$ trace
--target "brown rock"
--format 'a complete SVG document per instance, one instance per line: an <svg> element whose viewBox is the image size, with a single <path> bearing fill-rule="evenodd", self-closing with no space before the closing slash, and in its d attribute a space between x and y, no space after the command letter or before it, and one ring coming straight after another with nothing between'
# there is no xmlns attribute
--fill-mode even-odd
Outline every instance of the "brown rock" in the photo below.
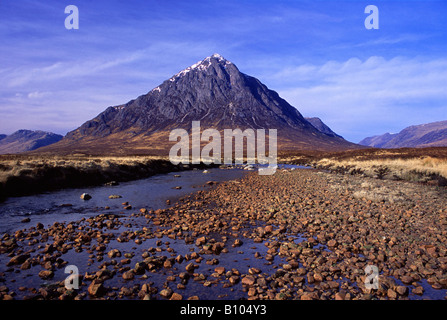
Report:
<svg viewBox="0 0 447 320"><path fill-rule="evenodd" d="M88 200L92 198L91 195L87 194L89 193L84 193L82 194L81 194L80 198L83 200Z"/></svg>
<svg viewBox="0 0 447 320"><path fill-rule="evenodd" d="M316 272L313 276L314 280L318 282L324 281L323 280L323 276L321 274L317 273Z"/></svg>
<svg viewBox="0 0 447 320"><path fill-rule="evenodd" d="M19 254L21 255L17 255L11 258L7 264L7 266L16 265L21 264L27 260L30 256L29 254Z"/></svg>
<svg viewBox="0 0 447 320"><path fill-rule="evenodd" d="M164 289L160 291L160 296L166 299L169 299L173 293L172 289L168 288Z"/></svg>
<svg viewBox="0 0 447 320"><path fill-rule="evenodd" d="M187 264L185 268L187 270L185 271L192 272L193 272L195 268L195 266L192 262L188 264Z"/></svg>
<svg viewBox="0 0 447 320"><path fill-rule="evenodd" d="M232 247L238 247L242 245L243 244L242 240L238 239L235 239L234 244L233 242Z"/></svg>
<svg viewBox="0 0 447 320"><path fill-rule="evenodd" d="M38 275L39 275L40 278L44 279L48 279L53 277L54 275L53 271L49 270L43 270L41 271L40 271Z"/></svg>
<svg viewBox="0 0 447 320"><path fill-rule="evenodd" d="M242 279L242 284L245 285L250 286L254 284L255 280L256 279L252 276L248 275L243 278Z"/></svg>
<svg viewBox="0 0 447 320"><path fill-rule="evenodd" d="M125 280L130 280L134 279L135 272L132 270L128 270L130 271L127 271L122 274L122 278Z"/></svg>
<svg viewBox="0 0 447 320"><path fill-rule="evenodd" d="M405 284L411 284L413 282L413 278L410 276L405 275L401 277L401 281Z"/></svg>
<svg viewBox="0 0 447 320"><path fill-rule="evenodd" d="M105 288L102 283L98 283L95 279L89 286L88 288L88 292L91 296L95 297L99 297L105 294Z"/></svg>
<svg viewBox="0 0 447 320"><path fill-rule="evenodd" d="M206 243L206 238L207 237L203 236L199 238L197 238L195 242L196 246L200 246Z"/></svg>
<svg viewBox="0 0 447 320"><path fill-rule="evenodd" d="M414 288L413 287L412 292L413 294L422 295L423 295L424 291L423 287L422 286L418 286Z"/></svg>
<svg viewBox="0 0 447 320"><path fill-rule="evenodd" d="M398 286L396 287L396 291L399 295L403 296L407 294L408 292L408 287L406 286Z"/></svg>
<svg viewBox="0 0 447 320"><path fill-rule="evenodd" d="M301 295L300 300L313 300L312 296L310 295L312 294L307 293L303 293L305 294Z"/></svg>
<svg viewBox="0 0 447 320"><path fill-rule="evenodd" d="M233 275L228 278L230 279L228 279L231 285L235 285L239 280L239 276Z"/></svg>
<svg viewBox="0 0 447 320"><path fill-rule="evenodd" d="M252 275L261 273L261 270L257 268L253 267L248 270L249 274L250 274Z"/></svg>
<svg viewBox="0 0 447 320"><path fill-rule="evenodd" d="M174 292L171 296L170 299L171 300L183 300L183 299L182 295L179 294Z"/></svg>
<svg viewBox="0 0 447 320"><path fill-rule="evenodd" d="M345 293L341 292L337 292L335 295L335 300L344 300L345 298Z"/></svg>
<svg viewBox="0 0 447 320"><path fill-rule="evenodd" d="M251 297L255 296L256 294L256 289L252 287L250 288L249 288L248 292L248 296Z"/></svg>
<svg viewBox="0 0 447 320"><path fill-rule="evenodd" d="M213 270L220 275L224 274L225 272L225 268L220 266L221 267L217 267Z"/></svg>
<svg viewBox="0 0 447 320"><path fill-rule="evenodd" d="M390 289L388 289L387 294L388 298L392 299L396 299L397 298L397 294L394 290Z"/></svg>
<svg viewBox="0 0 447 320"><path fill-rule="evenodd" d="M329 247L336 247L337 245L337 241L334 239L332 239L328 241L327 244Z"/></svg>

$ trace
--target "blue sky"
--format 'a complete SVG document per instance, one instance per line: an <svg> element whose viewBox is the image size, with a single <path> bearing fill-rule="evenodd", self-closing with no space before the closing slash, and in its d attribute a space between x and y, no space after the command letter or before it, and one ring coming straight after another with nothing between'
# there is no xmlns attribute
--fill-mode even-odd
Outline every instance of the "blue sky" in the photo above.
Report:
<svg viewBox="0 0 447 320"><path fill-rule="evenodd" d="M92 118L109 106L121 104L147 92L181 70L216 52L237 65L242 72L256 77L298 109L305 116L318 116L336 132L354 143L367 136L399 131L406 126L447 119L447 1L245 1L147 1L1 0L0 5L0 133L9 134L19 129L38 129L64 134ZM379 8L379 30L367 30L364 25L365 7L371 3ZM66 5L75 4L79 10L79 30L67 30L64 25Z"/></svg>

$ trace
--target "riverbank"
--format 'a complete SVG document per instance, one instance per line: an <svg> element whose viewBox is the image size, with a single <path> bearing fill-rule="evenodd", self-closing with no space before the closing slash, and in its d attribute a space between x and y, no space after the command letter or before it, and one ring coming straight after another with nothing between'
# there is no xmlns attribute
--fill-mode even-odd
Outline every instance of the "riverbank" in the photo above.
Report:
<svg viewBox="0 0 447 320"><path fill-rule="evenodd" d="M101 185L107 183L111 184L138 179L146 178L156 174L186 170L196 167L205 169L205 165L174 165L166 158L148 156L120 157L69 156L13 155L0 156L0 201L11 196L20 196L34 194L46 191L52 191L65 188L75 188Z"/></svg>
<svg viewBox="0 0 447 320"><path fill-rule="evenodd" d="M332 172L382 179L409 181L438 186L447 186L447 147L432 147L430 148L412 148L390 149L374 149L352 150L336 152L318 152L303 154L282 154L281 156L283 163L301 164Z"/></svg>
<svg viewBox="0 0 447 320"><path fill-rule="evenodd" d="M155 210L136 208L115 213L104 212L87 219L36 226L1 236L0 278L3 283L0 292L2 299L288 299L327 299L346 300L369 299L445 299L447 290L447 193L445 188L400 181L381 180L364 177L297 169L293 170L278 170L273 176L261 176L254 172L241 179L208 185L207 189L185 197L168 208ZM64 268L68 265L76 265L79 270L80 287L76 290L64 289ZM379 273L378 290L365 288L365 268L369 265L377 266Z"/></svg>

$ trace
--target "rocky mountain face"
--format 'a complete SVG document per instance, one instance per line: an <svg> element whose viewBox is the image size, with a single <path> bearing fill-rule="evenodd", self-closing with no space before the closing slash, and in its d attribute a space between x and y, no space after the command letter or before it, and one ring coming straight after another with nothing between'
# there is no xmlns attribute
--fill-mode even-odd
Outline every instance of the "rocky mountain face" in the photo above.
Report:
<svg viewBox="0 0 447 320"><path fill-rule="evenodd" d="M112 153L155 153L168 150L173 143L168 142L169 133L172 129L181 128L191 130L192 121L200 121L201 130L212 128L218 130L239 128L243 130L247 128L260 129L277 129L278 148L298 150L308 149L327 150L355 148L359 146L345 140L338 136L332 136L321 132L303 118L299 111L279 96L276 92L269 89L257 79L240 72L235 65L218 54L214 54L176 74L149 92L122 105L110 107L93 119L86 122L74 131L68 133L62 141L46 149L48 151L57 151L66 150L89 153L93 152Z"/></svg>
<svg viewBox="0 0 447 320"><path fill-rule="evenodd" d="M415 147L438 147L447 146L447 121L436 122L411 126L404 129L398 133L394 134L386 133L382 135L370 137L366 138L359 142L361 145L380 148L392 148Z"/></svg>
<svg viewBox="0 0 447 320"><path fill-rule="evenodd" d="M0 136L0 154L17 153L34 150L47 145L53 144L61 140L64 136L53 133L41 131L23 130L19 130L10 135L0 135L5 137L1 138Z"/></svg>
<svg viewBox="0 0 447 320"><path fill-rule="evenodd" d="M343 137L337 134L333 131L332 132L331 128L326 125L320 118L316 117L305 117L305 119L313 125L316 129L325 134L331 137L334 137L343 138Z"/></svg>

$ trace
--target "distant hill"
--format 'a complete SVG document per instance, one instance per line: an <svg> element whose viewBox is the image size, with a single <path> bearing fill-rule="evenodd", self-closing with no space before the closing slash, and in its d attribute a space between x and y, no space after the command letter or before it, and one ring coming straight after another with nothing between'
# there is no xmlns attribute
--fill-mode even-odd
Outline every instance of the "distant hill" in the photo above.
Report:
<svg viewBox="0 0 447 320"><path fill-rule="evenodd" d="M385 133L386 134L366 138L359 142L361 145L380 148L392 148L415 147L438 147L447 146L447 121L439 121L425 124L410 126L395 134Z"/></svg>
<svg viewBox="0 0 447 320"><path fill-rule="evenodd" d="M0 134L0 140L1 140L7 137L8 136L4 134Z"/></svg>
<svg viewBox="0 0 447 320"><path fill-rule="evenodd" d="M214 128L221 132L225 129L277 129L278 150L344 150L362 147L335 135L325 134L305 120L298 110L255 78L240 72L236 65L216 53L181 71L147 93L122 105L113 106L106 109L96 117L86 122L75 130L68 133L60 142L40 150L38 152L102 154L133 154L156 153L168 156L169 149L174 143L169 141L170 130L182 128L190 131L192 121L200 120L201 129Z"/></svg>
<svg viewBox="0 0 447 320"><path fill-rule="evenodd" d="M336 137L343 138L343 137L337 134L328 127L320 118L316 117L305 117L305 119L309 122L317 129L321 132L331 137Z"/></svg>
<svg viewBox="0 0 447 320"><path fill-rule="evenodd" d="M58 134L47 132L41 131L23 130L19 130L9 135L0 135L0 154L17 153L34 150L41 147L50 145L59 141L64 137Z"/></svg>

